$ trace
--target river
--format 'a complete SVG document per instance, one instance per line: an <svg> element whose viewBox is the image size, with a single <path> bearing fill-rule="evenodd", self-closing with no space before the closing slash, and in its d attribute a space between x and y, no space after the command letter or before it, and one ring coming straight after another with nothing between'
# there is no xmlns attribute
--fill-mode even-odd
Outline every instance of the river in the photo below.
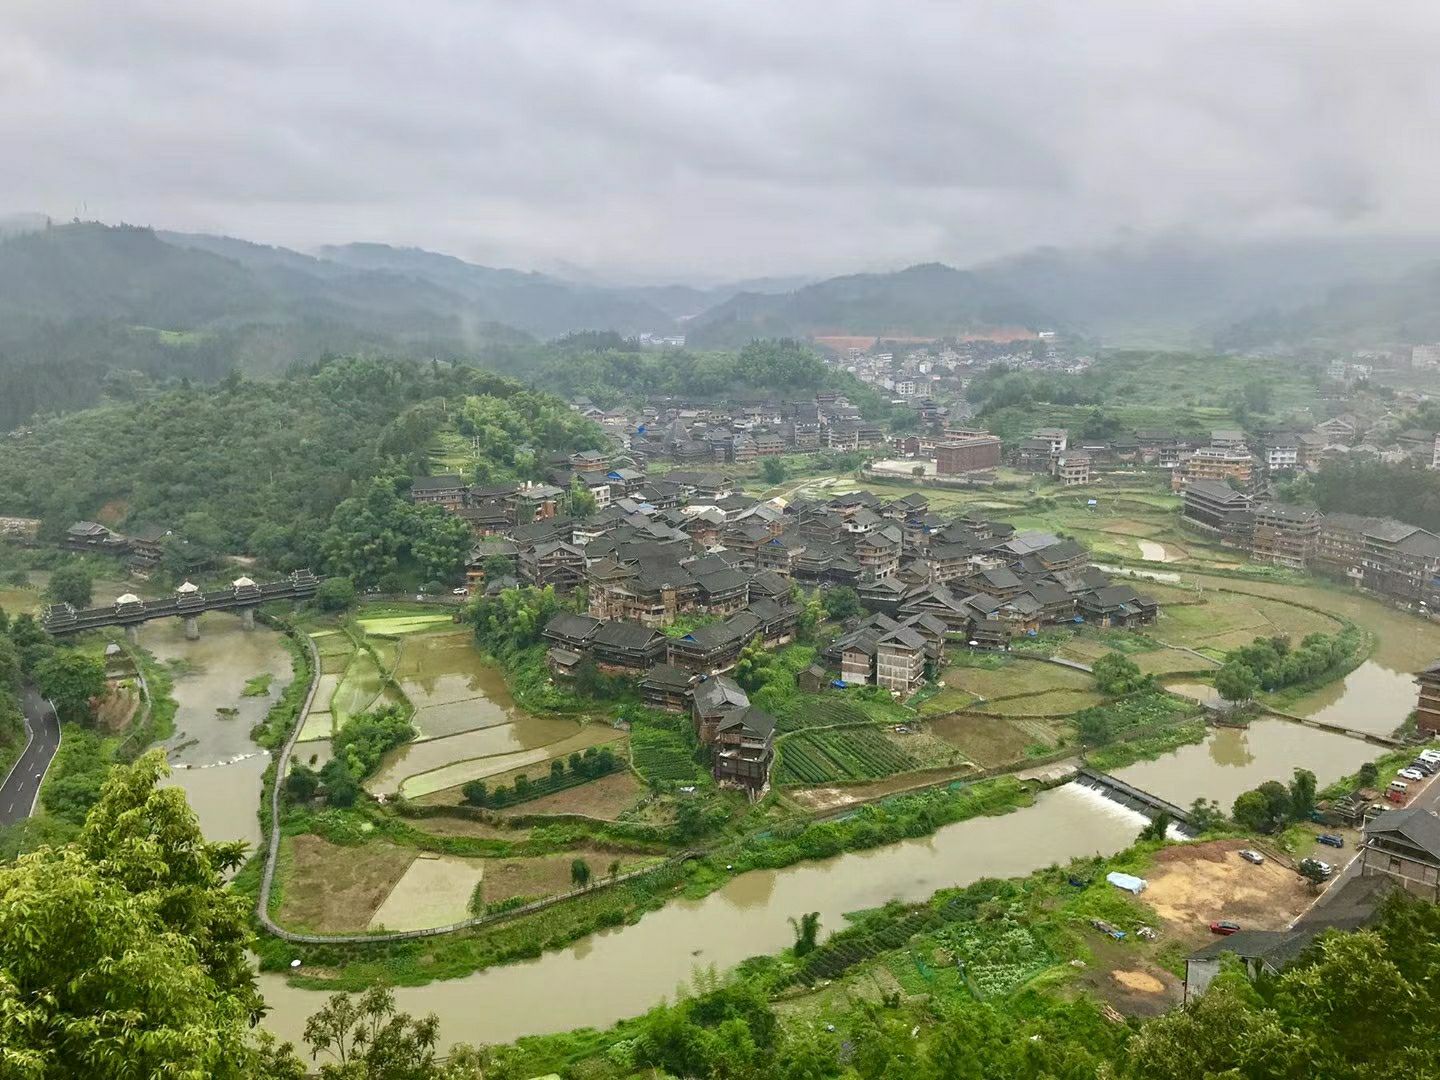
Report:
<svg viewBox="0 0 1440 1080"><path fill-rule="evenodd" d="M891 899L920 901L942 888L967 885L983 877L1017 876L1080 856L1115 853L1132 842L1146 819L1076 784L1041 793L1033 807L998 817L983 817L947 826L930 836L778 870L743 873L703 900L676 900L632 925L598 933L534 960L493 968L459 979L395 989L398 1008L418 1014L437 1013L444 1041L507 1042L523 1036L608 1024L641 1013L689 982L693 972L712 965L723 971L751 956L777 952L794 942L787 918L818 909L825 931L840 929L845 913L878 906ZM306 1018L324 1003L325 994L293 988L281 974L261 975L261 986L273 1010L265 1024L283 1038L298 1041Z"/></svg>
<svg viewBox="0 0 1440 1080"><path fill-rule="evenodd" d="M999 817L981 818L945 827L929 837L779 870L746 873L700 901L676 901L629 926L599 933L534 960L487 970L466 977L395 990L400 1009L440 1016L442 1041L505 1042L526 1035L608 1024L641 1013L688 982L696 968L728 969L749 956L777 952L793 942L787 918L818 909L827 932L843 925L842 914L878 905L890 899L914 900L988 876L1017 876L1078 856L1119 851L1133 840L1144 819L1086 788L1068 785L1039 795L1035 806ZM1199 797L1216 799L1227 811L1237 794L1269 779L1286 780L1297 766L1313 770L1322 786L1379 754L1378 746L1279 719L1260 719L1244 729L1215 729L1199 744L1116 771L1122 779L1182 806ZM1440 653L1440 627L1410 618L1365 598L1324 590L1246 582L1242 590L1306 603L1360 620L1381 635L1376 654L1342 682L1303 699L1294 711L1366 731L1389 732L1415 703L1410 672ZM291 987L283 975L266 973L260 979L272 1012L266 1025L287 1039L298 1040L305 1019L325 1002L325 994Z"/></svg>
<svg viewBox="0 0 1440 1080"><path fill-rule="evenodd" d="M200 639L187 642L181 619L160 619L142 625L139 642L162 663L172 662L176 708L176 732L164 745L173 771L168 783L182 786L208 840L242 840L255 847L262 841L257 813L268 754L250 738L250 731L264 716L292 676L291 659L278 632L257 624L253 630L245 631L234 614L208 613L200 617ZM263 673L272 676L268 694L250 697L242 695L248 680Z"/></svg>

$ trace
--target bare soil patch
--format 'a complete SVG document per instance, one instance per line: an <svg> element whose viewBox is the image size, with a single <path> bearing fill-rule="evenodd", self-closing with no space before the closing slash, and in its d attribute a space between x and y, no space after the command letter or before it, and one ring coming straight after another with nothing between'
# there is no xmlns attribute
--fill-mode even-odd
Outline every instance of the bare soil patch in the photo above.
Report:
<svg viewBox="0 0 1440 1080"><path fill-rule="evenodd" d="M593 847L585 847L550 856L495 859L486 859L481 886L482 897L487 904L516 897L537 898L568 891L572 888L571 868L574 860L583 859L589 864L592 881L598 882L608 876L612 862L619 861L619 874L656 861L656 857L617 853Z"/></svg>
<svg viewBox="0 0 1440 1080"><path fill-rule="evenodd" d="M1150 1017L1161 1015L1179 1004L1183 997L1183 983L1170 972L1139 955L1129 944L1114 941L1096 932L1086 931L1086 943L1092 954L1088 966L1081 971L1073 986L1110 1005L1125 1016Z"/></svg>
<svg viewBox="0 0 1440 1080"><path fill-rule="evenodd" d="M645 789L631 772L622 769L605 777L515 806L502 812L506 816L536 814L577 814L608 820L612 820L634 805Z"/></svg>
<svg viewBox="0 0 1440 1080"><path fill-rule="evenodd" d="M1139 899L1156 913L1170 935L1188 942L1208 942L1212 937L1207 927L1211 921L1223 919L1237 922L1245 929L1282 929L1309 904L1314 897L1301 877L1272 858L1259 867L1242 860L1236 852L1247 846L1244 840L1224 840L1170 847L1158 852L1146 876L1148 886Z"/></svg>
<svg viewBox="0 0 1440 1080"><path fill-rule="evenodd" d="M332 844L317 836L305 834L282 840L282 901L278 921L289 929L328 932L363 930L414 859L416 852L378 841L360 848Z"/></svg>

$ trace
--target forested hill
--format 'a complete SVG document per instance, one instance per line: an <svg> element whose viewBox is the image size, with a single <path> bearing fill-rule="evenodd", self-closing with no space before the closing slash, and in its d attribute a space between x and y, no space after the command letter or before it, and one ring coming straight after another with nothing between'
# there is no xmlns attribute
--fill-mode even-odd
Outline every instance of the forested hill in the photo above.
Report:
<svg viewBox="0 0 1440 1080"><path fill-rule="evenodd" d="M21 424L33 414L77 408L172 379L214 380L234 368L249 372L276 372L325 354L371 353L414 358L472 359L483 347L599 326L630 333L668 329L672 318L656 306L627 294L508 271L495 271L439 256L366 246L364 259L348 248L329 260L227 238L155 233L152 229L81 223L0 238L0 431Z"/></svg>
<svg viewBox="0 0 1440 1080"><path fill-rule="evenodd" d="M371 493L371 478L381 477L382 492L370 502L392 515L409 476L428 470L426 450L443 424L465 431L471 415L482 419L487 432L502 431L504 438L491 440L490 476L528 478L546 452L569 452L597 444L600 431L557 399L494 374L470 368L350 358L330 360L268 382L230 376L217 385L180 387L137 403L118 403L68 414L0 444L0 512L42 516L46 535L57 536L72 520L97 517L123 529L146 525L169 527L203 551L255 554L274 567L322 566L327 552L347 538L327 534L333 517L357 528L388 532L394 522L363 521L364 512L334 513L344 499ZM517 461L514 451L527 445L537 453Z"/></svg>
<svg viewBox="0 0 1440 1080"><path fill-rule="evenodd" d="M634 405L655 397L674 396L690 401L811 400L817 391L830 390L842 393L869 418L880 418L890 413L889 398L874 387L822 361L813 348L792 339L755 341L735 351L659 350L641 348L615 334L589 333L573 335L549 344L491 348L485 352L485 365L568 399L585 397L605 408Z"/></svg>
<svg viewBox="0 0 1440 1080"><path fill-rule="evenodd" d="M1275 343L1319 342L1343 348L1398 343L1419 344L1440 340L1440 262L1429 262L1396 277L1378 281L1353 281L1334 288L1320 302L1286 308L1271 306L1218 332L1216 342L1222 348L1243 349Z"/></svg>
<svg viewBox="0 0 1440 1080"><path fill-rule="evenodd" d="M752 339L837 334L893 336L941 336L1006 327L1036 328L1052 324L1039 305L984 276L938 264L925 264L893 273L852 275L828 279L783 295L743 293L686 323L687 344L704 347L722 347L742 344Z"/></svg>

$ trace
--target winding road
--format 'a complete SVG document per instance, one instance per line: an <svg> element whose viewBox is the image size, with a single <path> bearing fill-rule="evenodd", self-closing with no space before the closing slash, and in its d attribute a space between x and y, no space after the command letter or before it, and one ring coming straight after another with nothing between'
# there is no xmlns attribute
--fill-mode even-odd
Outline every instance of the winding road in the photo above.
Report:
<svg viewBox="0 0 1440 1080"><path fill-rule="evenodd" d="M34 810L41 781L57 750L61 739L60 727L54 711L33 687L26 686L20 695L28 736L27 746L0 786L0 825L7 826L26 819Z"/></svg>

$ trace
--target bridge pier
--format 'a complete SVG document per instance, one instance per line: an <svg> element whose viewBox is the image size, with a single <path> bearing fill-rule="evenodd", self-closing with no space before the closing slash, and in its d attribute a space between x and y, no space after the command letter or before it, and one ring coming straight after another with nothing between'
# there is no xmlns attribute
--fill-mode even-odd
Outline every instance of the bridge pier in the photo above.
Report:
<svg viewBox="0 0 1440 1080"><path fill-rule="evenodd" d="M200 630L197 616L186 616L183 620L184 632L185 640L194 641L200 639Z"/></svg>
<svg viewBox="0 0 1440 1080"><path fill-rule="evenodd" d="M247 631L253 631L255 627L255 613L256 609L252 607L241 608L239 613L241 622L242 630Z"/></svg>
<svg viewBox="0 0 1440 1080"><path fill-rule="evenodd" d="M132 645L139 645L139 624L130 624L125 627L125 636L127 641Z"/></svg>

